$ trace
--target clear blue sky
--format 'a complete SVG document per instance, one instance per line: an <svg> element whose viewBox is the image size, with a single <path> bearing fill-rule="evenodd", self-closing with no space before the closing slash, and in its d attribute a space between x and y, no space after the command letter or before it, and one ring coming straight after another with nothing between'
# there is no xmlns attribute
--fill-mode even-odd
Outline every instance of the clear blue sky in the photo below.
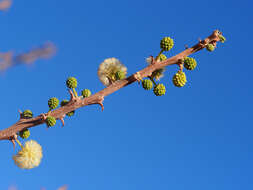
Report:
<svg viewBox="0 0 253 190"><path fill-rule="evenodd" d="M167 36L174 38L175 46L168 56L176 54L183 50L185 44L194 45L199 37L205 38L215 29L220 29L228 41L224 44L218 44L218 48L212 53L205 50L194 55L198 62L198 67L192 72L186 71L188 82L184 88L175 88L170 80L177 69L176 65L169 67L162 81L166 86L168 92L162 97L156 97L150 92L145 91L135 83L107 97L104 103L106 109L102 113L97 105L78 110L73 118L66 120L66 125L63 129L59 121L54 128L46 130L46 126L42 125L31 130L31 139L37 140L43 147L44 155L41 165L33 170L21 170L16 166L11 158L14 153L12 145L6 141L0 142L0 166L1 170L0 185L1 190L7 189L9 185L15 184L21 190L36 190L43 186L49 190L53 190L64 184L68 184L70 190L199 190L253 190L253 165L252 140L253 131L252 118L253 93L252 86L252 22L253 16L252 11L253 3L249 0L236 1L214 0L179 1L159 0L133 0L123 1L115 0L99 1L67 0L57 1L47 0L39 1L29 0L23 1L13 0L13 5L8 12L0 13L1 29L1 51L15 50L18 54L49 40L58 46L58 54L50 60L41 60L31 67L21 65L11 69L1 76L1 129L8 127L18 120L18 109L30 109L37 115L48 110L47 100L54 96L63 99L69 97L65 85L65 80L69 75L78 78L79 90L89 88L93 93L104 88L96 75L98 66L105 58L116 57L126 65L130 74L147 66L143 58L159 53L160 38Z"/></svg>

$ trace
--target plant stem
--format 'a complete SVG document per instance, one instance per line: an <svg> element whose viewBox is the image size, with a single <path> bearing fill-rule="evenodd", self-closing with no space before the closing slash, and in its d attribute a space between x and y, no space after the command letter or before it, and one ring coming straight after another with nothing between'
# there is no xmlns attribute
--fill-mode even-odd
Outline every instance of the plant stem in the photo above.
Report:
<svg viewBox="0 0 253 190"><path fill-rule="evenodd" d="M78 97L78 95L74 87L73 90L73 91L76 97Z"/></svg>
<svg viewBox="0 0 253 190"><path fill-rule="evenodd" d="M157 85L153 78L149 76L148 78L152 81L155 86Z"/></svg>
<svg viewBox="0 0 253 190"><path fill-rule="evenodd" d="M23 148L23 146L18 139L15 139L17 143L18 143L21 148Z"/></svg>
<svg viewBox="0 0 253 190"><path fill-rule="evenodd" d="M161 54L162 54L164 50L162 48L161 50L155 59L157 62L157 60Z"/></svg>

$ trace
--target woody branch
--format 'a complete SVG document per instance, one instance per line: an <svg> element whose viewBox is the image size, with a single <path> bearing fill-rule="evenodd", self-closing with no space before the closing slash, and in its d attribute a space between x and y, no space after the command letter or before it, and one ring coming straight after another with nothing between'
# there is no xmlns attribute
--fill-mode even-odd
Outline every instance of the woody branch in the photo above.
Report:
<svg viewBox="0 0 253 190"><path fill-rule="evenodd" d="M17 133L25 129L34 127L44 123L47 116L49 115L56 118L56 119L60 120L64 123L63 119L67 113L82 107L89 105L97 104L101 106L102 110L104 109L103 103L104 97L108 96L114 92L143 78L151 76L152 72L158 69L162 68L166 66L175 64L182 65L182 59L204 48L209 44L215 44L220 40L219 36L220 32L216 29L210 36L203 40L199 40L197 44L192 47L187 49L176 55L165 60L166 61L157 62L153 58L153 63L148 66L125 79L117 81L106 88L87 98L83 98L75 97L72 91L70 89L69 92L71 97L68 104L53 111L49 113L45 113L38 116L34 118L28 119L24 119L20 118L18 122L7 128L3 130L0 130L0 140L9 140L13 141Z"/></svg>

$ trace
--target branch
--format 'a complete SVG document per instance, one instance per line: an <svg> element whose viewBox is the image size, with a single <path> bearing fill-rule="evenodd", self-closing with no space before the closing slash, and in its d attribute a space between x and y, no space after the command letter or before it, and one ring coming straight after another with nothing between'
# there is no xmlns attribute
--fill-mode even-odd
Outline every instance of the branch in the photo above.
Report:
<svg viewBox="0 0 253 190"><path fill-rule="evenodd" d="M197 44L190 48L188 48L180 53L161 62L157 62L155 61L151 64L145 68L139 71L125 79L117 81L106 88L89 97L85 98L75 97L72 91L69 91L71 98L68 104L53 111L49 113L42 114L34 118L28 119L21 119L16 123L11 126L10 127L0 131L0 140L12 140L17 133L25 129L34 127L39 125L45 123L45 120L48 115L52 116L59 120L60 120L68 113L79 108L89 105L97 104L101 106L103 111L104 108L103 105L104 96L105 97L109 95L116 91L141 79L146 77L151 76L152 72L156 70L164 67L169 65L178 64L180 65L183 58L188 56L206 47L206 45L210 43L212 44L220 41L219 34L221 33L216 29L210 36L203 40L199 40Z"/></svg>
<svg viewBox="0 0 253 190"><path fill-rule="evenodd" d="M32 49L26 53L22 53L18 55L15 55L14 52L11 51L7 52L0 52L0 71L4 71L11 67L21 64L31 65L32 64L39 59L48 59L55 55L57 49L55 45L51 42L47 42L42 45L43 46L37 47Z"/></svg>
<svg viewBox="0 0 253 190"><path fill-rule="evenodd" d="M0 3L0 11L4 11L8 10L11 6L12 4L12 0L2 0Z"/></svg>

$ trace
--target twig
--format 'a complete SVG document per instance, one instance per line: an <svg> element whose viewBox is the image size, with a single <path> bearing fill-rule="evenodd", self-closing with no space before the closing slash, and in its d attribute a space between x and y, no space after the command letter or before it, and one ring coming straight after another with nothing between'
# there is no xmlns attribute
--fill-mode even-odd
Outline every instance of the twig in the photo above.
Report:
<svg viewBox="0 0 253 190"><path fill-rule="evenodd" d="M169 65L178 64L183 58L188 56L198 51L203 49L207 44L211 43L213 44L221 40L219 38L220 32L216 29L210 36L203 40L200 40L197 44L190 48L188 48L180 53L163 61L148 65L147 67L135 73L138 73L138 77L134 74L125 79L117 81L112 84L106 88L89 97L85 98L78 98L74 97L73 92L70 90L69 92L71 96L71 101L66 105L55 110L50 113L50 116L52 116L59 120L63 117L62 116L72 111L77 109L88 105L97 104L101 106L103 111L104 108L103 103L104 97L105 97L120 89L139 80L137 79L148 77L154 71ZM45 123L45 118L42 116L47 114L42 114L34 118L28 119L22 119L8 128L0 131L0 140L12 140L15 135L19 132L24 129L31 128L39 125Z"/></svg>

